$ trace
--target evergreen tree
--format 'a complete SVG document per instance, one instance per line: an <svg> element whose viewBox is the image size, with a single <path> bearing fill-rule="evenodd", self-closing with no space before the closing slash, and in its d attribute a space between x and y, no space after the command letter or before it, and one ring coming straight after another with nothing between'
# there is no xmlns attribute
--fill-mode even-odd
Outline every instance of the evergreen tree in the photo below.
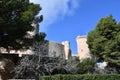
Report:
<svg viewBox="0 0 120 80"><path fill-rule="evenodd" d="M115 18L114 20L111 14L110 16L104 17L106 18L101 18L97 25L95 29L90 32L89 33L87 39L88 39L87 43L88 43L91 54L95 55L100 59L98 60L103 60L109 62L110 65L111 63L111 66L118 67L120 67L120 24L116 22Z"/></svg>
<svg viewBox="0 0 120 80"><path fill-rule="evenodd" d="M42 21L42 16L37 16L37 15L41 9L41 7L37 4L30 3L29 0L0 0L0 47L4 47L5 48L9 51L9 50L13 49L17 50L23 48L27 48L29 47L31 42L34 39L25 37L27 35L27 31L33 31L34 29L34 27L30 25L34 22L33 21L37 23Z"/></svg>

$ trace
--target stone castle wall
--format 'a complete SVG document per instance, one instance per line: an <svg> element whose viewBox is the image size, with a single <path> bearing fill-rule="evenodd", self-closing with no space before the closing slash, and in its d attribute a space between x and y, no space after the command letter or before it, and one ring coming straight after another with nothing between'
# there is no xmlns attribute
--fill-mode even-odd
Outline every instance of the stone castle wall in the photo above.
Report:
<svg viewBox="0 0 120 80"><path fill-rule="evenodd" d="M63 43L61 44L55 42L49 41L46 41L42 42L38 42L40 43L34 45L38 46L35 48L40 50L38 50L40 54L47 55L49 57L60 57L58 56L63 57L66 59L69 59L71 56L70 46L70 42L68 41L61 42ZM76 40L77 44L78 51L77 58L78 56L80 60L87 58L90 58L90 54L89 51L90 53L88 46L87 42L86 44L87 38L87 36L77 36ZM32 50L22 50L14 51L16 50L12 50L11 49L10 54L18 54L20 58L21 57L25 54L26 55L30 55L34 53ZM6 50L4 48L0 48L0 52L1 52L5 54L7 54Z"/></svg>
<svg viewBox="0 0 120 80"><path fill-rule="evenodd" d="M82 60L88 58L90 58L90 53L87 42L87 36L77 36L76 41L77 41L78 55L79 59Z"/></svg>
<svg viewBox="0 0 120 80"><path fill-rule="evenodd" d="M44 42L40 42L36 44L35 43L34 50L33 54L34 52L39 54L43 56L52 57L63 57L64 53L64 46L61 44L56 43L51 41L42 41Z"/></svg>
<svg viewBox="0 0 120 80"><path fill-rule="evenodd" d="M64 50L64 45L54 42L50 41L45 41L41 42L37 42L39 43L35 44L34 49L35 51L36 49L35 53L38 53L44 56L44 55L50 57L63 57L65 53ZM16 50L12 50L11 49L10 54L18 54L19 57L22 57L22 55L30 55L34 54L34 51L30 50L22 50L14 51ZM1 48L0 48L2 53L4 54L8 54L6 50L7 49Z"/></svg>
<svg viewBox="0 0 120 80"><path fill-rule="evenodd" d="M65 52L64 56L66 60L70 58L71 56L70 43L69 41L66 41L62 42L62 45L64 45L64 52Z"/></svg>
<svg viewBox="0 0 120 80"><path fill-rule="evenodd" d="M65 55L64 49L64 45L60 44L50 41L49 42L48 47L49 45L48 51L49 49L49 56L54 57L54 56L59 57L63 57L64 53Z"/></svg>

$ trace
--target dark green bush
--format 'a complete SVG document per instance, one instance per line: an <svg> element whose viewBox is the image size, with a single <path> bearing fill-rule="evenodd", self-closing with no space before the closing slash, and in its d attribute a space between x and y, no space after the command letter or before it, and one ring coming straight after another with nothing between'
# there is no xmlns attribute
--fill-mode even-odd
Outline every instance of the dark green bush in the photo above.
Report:
<svg viewBox="0 0 120 80"><path fill-rule="evenodd" d="M93 73L94 69L94 68L96 61L97 60L93 59L87 58L89 59L85 59L77 65L77 70L78 68L77 72L78 74L82 74Z"/></svg>
<svg viewBox="0 0 120 80"><path fill-rule="evenodd" d="M120 80L120 74L87 74L79 75L81 74L73 75L74 74L65 75L57 74L59 75L47 76L43 76L41 80Z"/></svg>

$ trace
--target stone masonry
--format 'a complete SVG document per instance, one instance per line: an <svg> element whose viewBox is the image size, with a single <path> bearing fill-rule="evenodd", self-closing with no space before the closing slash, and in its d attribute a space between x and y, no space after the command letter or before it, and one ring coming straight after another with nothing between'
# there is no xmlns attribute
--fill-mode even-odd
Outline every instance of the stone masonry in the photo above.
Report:
<svg viewBox="0 0 120 80"><path fill-rule="evenodd" d="M77 36L76 41L77 41L78 55L79 59L82 60L88 58L90 58L90 54L89 51L90 53L88 46L87 42L86 44L87 40L87 36Z"/></svg>
<svg viewBox="0 0 120 80"><path fill-rule="evenodd" d="M70 46L70 42L69 41L65 41L61 43L63 44L61 45L64 45L64 52L65 52L64 56L66 60L70 58L71 56Z"/></svg>
<svg viewBox="0 0 120 80"><path fill-rule="evenodd" d="M49 42L48 48L49 52L48 52L50 57L65 57L63 55L65 54L64 49L64 45L54 42L50 41Z"/></svg>

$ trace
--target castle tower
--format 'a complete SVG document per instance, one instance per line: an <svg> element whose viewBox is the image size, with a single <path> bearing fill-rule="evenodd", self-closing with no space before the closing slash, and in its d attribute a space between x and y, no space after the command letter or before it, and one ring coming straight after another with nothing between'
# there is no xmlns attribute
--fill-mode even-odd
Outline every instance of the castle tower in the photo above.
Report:
<svg viewBox="0 0 120 80"><path fill-rule="evenodd" d="M64 49L65 53L64 56L66 60L70 58L71 56L70 43L69 41L66 41L62 42L62 45L64 45Z"/></svg>
<svg viewBox="0 0 120 80"><path fill-rule="evenodd" d="M79 59L82 60L88 58L90 58L89 50L88 45L86 42L87 42L87 37L85 36L77 36L76 41L77 41L78 55Z"/></svg>

